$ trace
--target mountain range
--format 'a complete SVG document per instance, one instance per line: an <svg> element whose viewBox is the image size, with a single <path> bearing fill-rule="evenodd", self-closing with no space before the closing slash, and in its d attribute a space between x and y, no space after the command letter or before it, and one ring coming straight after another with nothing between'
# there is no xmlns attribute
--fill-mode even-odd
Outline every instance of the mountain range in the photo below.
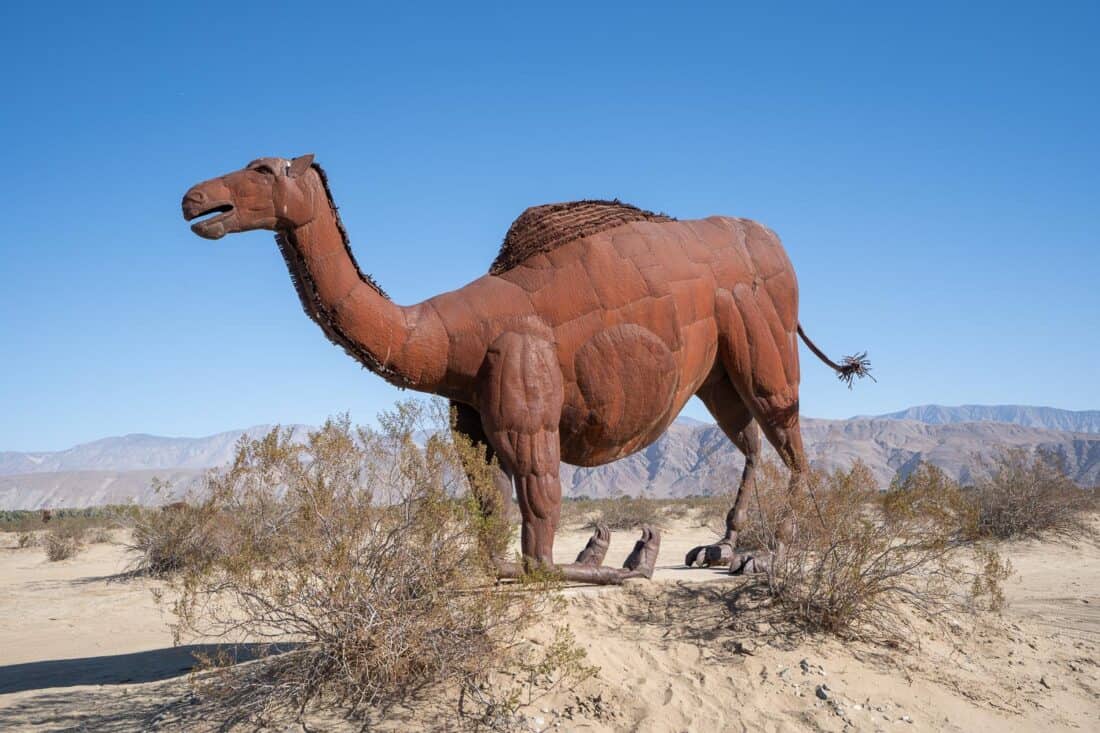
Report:
<svg viewBox="0 0 1100 733"><path fill-rule="evenodd" d="M1100 410L1073 411L1055 408L1017 405L966 405L951 407L936 405L922 405L878 416L882 418L912 420L937 425L970 422L1000 422L1067 432L1100 433Z"/></svg>
<svg viewBox="0 0 1100 733"><path fill-rule="evenodd" d="M827 470L848 467L856 458L866 463L884 487L899 472L905 474L921 462L931 462L961 481L969 481L982 462L1006 446L1052 451L1063 458L1069 475L1082 486L1100 485L1100 411L1076 411L1012 405L947 407L927 404L884 415L837 420L802 418L803 434L811 464ZM229 463L240 436L258 437L271 429L265 425L198 438L176 438L139 434L107 438L55 452L0 452L0 509L32 509L46 507L78 507L130 501L152 505L169 501L200 485L205 471ZM657 442L640 452L609 465L589 469L563 465L561 475L565 495L598 497L641 493L657 497L715 493L729 489L739 477L743 459L714 424L681 417ZM155 476L172 484L172 492L160 495L151 488ZM303 435L309 426L293 425L294 435ZM776 458L768 446L767 456Z"/></svg>

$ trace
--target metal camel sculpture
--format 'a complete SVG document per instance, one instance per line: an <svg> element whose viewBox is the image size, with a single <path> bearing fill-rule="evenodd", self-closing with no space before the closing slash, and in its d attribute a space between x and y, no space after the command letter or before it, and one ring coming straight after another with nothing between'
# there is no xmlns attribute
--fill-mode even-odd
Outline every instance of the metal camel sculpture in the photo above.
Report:
<svg viewBox="0 0 1100 733"><path fill-rule="evenodd" d="M806 463L799 426L799 357L798 291L794 271L775 233L753 221L722 216L684 222L614 201L582 201L529 208L513 223L487 276L412 306L398 306L357 266L322 168L308 155L292 159L261 158L241 170L193 186L183 198L183 213L197 235L210 239L246 230L272 229L305 310L330 339L368 368L395 385L449 398L457 413L456 428L499 460L499 504L489 512L510 505L514 485L522 519L521 546L526 565L553 565L553 543L560 516L559 462L595 467L627 456L655 442L694 394L699 396L725 434L747 457L723 541L689 552L686 564L730 563L731 572L764 570L768 558L737 552L737 535L746 520L744 501L761 449L758 425L791 472L791 490L798 490ZM610 537L600 528L575 563L557 566L567 580L602 583L652 575L660 543L660 533L647 527L621 569L601 566ZM848 381L868 371L862 354L835 365L806 340L812 350ZM514 564L501 563L503 576L523 572ZM783 526L779 538L789 539L790 527Z"/></svg>

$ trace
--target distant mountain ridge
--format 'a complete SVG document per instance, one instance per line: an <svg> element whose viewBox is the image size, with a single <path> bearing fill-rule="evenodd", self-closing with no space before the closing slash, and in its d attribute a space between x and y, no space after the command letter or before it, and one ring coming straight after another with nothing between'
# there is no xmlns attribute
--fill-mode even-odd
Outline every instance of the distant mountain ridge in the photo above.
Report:
<svg viewBox="0 0 1100 733"><path fill-rule="evenodd" d="M875 416L881 418L911 420L937 425L967 422L997 422L1071 432L1090 433L1100 433L1100 410L1074 411L1047 407L1016 405L974 405L946 406L930 404L912 407L896 412Z"/></svg>
<svg viewBox="0 0 1100 733"><path fill-rule="evenodd" d="M246 429L229 431L199 438L157 436L146 434L133 434L105 438L55 452L0 452L0 475L71 471L122 471L152 469L200 469L223 465L232 459L237 442L242 436L259 437L270 431L273 425L258 425ZM310 428L303 425L287 425L297 437Z"/></svg>
<svg viewBox="0 0 1100 733"><path fill-rule="evenodd" d="M1069 475L1082 486L1100 485L1100 430L1071 431L1024 424L1036 420L1055 420L1054 424L1087 426L1090 413L1015 406L965 406L957 408L922 406L880 417L859 417L846 420L803 419L803 435L811 464L827 470L849 467L857 458L867 464L883 486L898 472L905 474L923 461L935 464L959 480L968 481L979 462L1006 446L1048 450L1064 458ZM269 431L271 426L259 426L200 438L172 438L143 435L130 435L93 441L63 451L39 453L0 452L0 509L89 506L133 500L143 504L159 504L199 485L206 469L227 464L241 435L256 437ZM677 420L660 440L637 454L605 466L587 469L563 465L561 473L565 495L602 497L643 492L658 497L724 492L735 485L744 461L716 425L686 418ZM156 495L149 487L154 476L170 481L176 492L170 497ZM295 435L302 435L308 426L295 425ZM962 420L963 416L981 416L985 419ZM994 420L994 416L1013 418L1007 422ZM904 418L909 413L926 419ZM766 455L776 460L769 446Z"/></svg>
<svg viewBox="0 0 1100 733"><path fill-rule="evenodd" d="M983 422L932 425L910 420L870 418L831 420L802 418L802 430L808 458L813 466L824 470L845 469L858 459L867 465L883 488L899 473L905 475L923 461L936 465L958 480L969 483L982 463L1007 447L1048 451L1063 458L1069 476L1081 486L1100 486L1100 435L1049 430L1010 424ZM611 464L595 468L562 467L563 489L567 495L608 496L643 491L656 497L708 494L729 490L737 482L744 461L716 425L688 425L676 423L650 448ZM765 457L778 462L775 452L765 442Z"/></svg>
<svg viewBox="0 0 1100 733"><path fill-rule="evenodd" d="M190 468L186 469L147 469L123 471L66 471L33 473L0 477L0 509L30 509L64 507L74 508L134 502L145 506L155 506L171 502L202 486L202 478L209 469ZM152 487L154 477L172 487L168 493L158 494Z"/></svg>

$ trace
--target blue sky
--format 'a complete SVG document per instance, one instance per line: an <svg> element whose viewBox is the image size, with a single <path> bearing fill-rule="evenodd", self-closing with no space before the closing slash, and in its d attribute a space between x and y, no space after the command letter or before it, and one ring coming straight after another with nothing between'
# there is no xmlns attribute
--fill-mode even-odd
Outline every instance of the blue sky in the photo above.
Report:
<svg viewBox="0 0 1100 733"><path fill-rule="evenodd" d="M270 234L261 231L209 242L193 236L179 214L179 199L188 186L262 156L314 152L328 173L359 260L401 304L455 288L485 272L510 221L527 205L586 197L615 197L685 219L719 213L760 219L782 236L800 277L802 324L831 355L869 349L879 381L848 391L803 350L803 414L830 417L882 412L920 403L1026 403L1081 409L1100 407L1100 287L1100 94L1100 12L1096 3L747 3L639 5L529 4L394 7L316 3L5 4L0 11L5 228L0 250L0 450L48 450L127 431L194 436L264 422L316 422L338 411L366 421L401 394L353 363L304 316Z"/></svg>

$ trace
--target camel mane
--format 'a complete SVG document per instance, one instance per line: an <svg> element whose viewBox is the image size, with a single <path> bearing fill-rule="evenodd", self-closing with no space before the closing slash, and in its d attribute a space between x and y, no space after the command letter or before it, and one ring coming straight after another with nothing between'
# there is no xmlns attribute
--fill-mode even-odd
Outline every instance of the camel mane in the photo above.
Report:
<svg viewBox="0 0 1100 733"><path fill-rule="evenodd" d="M508 271L533 256L553 250L570 242L635 221L666 222L676 221L673 217L641 209L616 200L584 200L542 205L528 208L511 224L496 258L490 268L489 273L495 275Z"/></svg>
<svg viewBox="0 0 1100 733"><path fill-rule="evenodd" d="M298 241L293 230L280 230L275 233L276 243L288 267L293 284L306 314L320 326L330 341L339 346L352 357L372 371L400 387L409 386L408 379L380 361L367 351L356 347L354 340L348 337L336 323L332 313L323 305L300 250ZM389 299L387 295L371 276L361 270L350 248L350 241L331 193L325 171L316 163L312 163L312 168L318 173L345 249L361 280L384 298Z"/></svg>
<svg viewBox="0 0 1100 733"><path fill-rule="evenodd" d="M343 243L348 255L361 279L386 299L390 298L369 273L364 273L359 266L350 247L350 240L341 218L333 197L326 173L320 165L315 162L310 165L319 176Z"/></svg>

